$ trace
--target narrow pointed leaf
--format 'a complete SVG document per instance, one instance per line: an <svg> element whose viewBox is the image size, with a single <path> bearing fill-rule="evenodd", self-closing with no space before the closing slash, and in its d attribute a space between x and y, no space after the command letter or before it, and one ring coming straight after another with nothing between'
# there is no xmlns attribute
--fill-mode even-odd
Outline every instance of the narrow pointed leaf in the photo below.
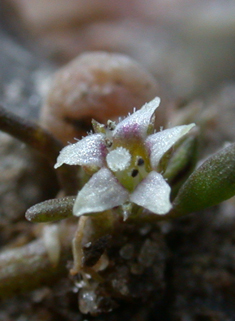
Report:
<svg viewBox="0 0 235 321"><path fill-rule="evenodd" d="M197 150L197 137L193 136L190 136L188 137L182 141L173 154L171 158L168 163L167 168L163 176L167 180L169 184L174 183L179 180L182 175L184 175L183 176L189 172L188 177L193 166L195 166L196 162Z"/></svg>
<svg viewBox="0 0 235 321"><path fill-rule="evenodd" d="M218 204L223 201L228 199L235 195L235 144L231 144L231 145L223 149L205 161L199 168L195 170L181 188L173 204L173 212L168 216L179 216L206 208Z"/></svg>
<svg viewBox="0 0 235 321"><path fill-rule="evenodd" d="M167 168L163 176L171 187L171 200L173 200L177 194L180 188L184 183L193 171L196 165L197 160L197 156L198 144L197 136L191 135L182 141L177 147L175 151L170 159L168 163Z"/></svg>

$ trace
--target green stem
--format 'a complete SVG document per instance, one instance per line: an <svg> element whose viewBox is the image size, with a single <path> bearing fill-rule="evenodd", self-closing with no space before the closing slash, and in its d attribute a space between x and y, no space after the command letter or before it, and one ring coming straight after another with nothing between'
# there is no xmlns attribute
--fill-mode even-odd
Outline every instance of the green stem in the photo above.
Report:
<svg viewBox="0 0 235 321"><path fill-rule="evenodd" d="M61 149L64 147L63 144L52 135L40 126L28 120L26 120L8 111L0 105L0 129L18 139L40 153L43 157L47 159L52 166L54 165ZM78 189L78 185L76 181L76 169L71 166L64 165L57 170L58 180L62 187L65 191L67 195L72 195L76 193Z"/></svg>

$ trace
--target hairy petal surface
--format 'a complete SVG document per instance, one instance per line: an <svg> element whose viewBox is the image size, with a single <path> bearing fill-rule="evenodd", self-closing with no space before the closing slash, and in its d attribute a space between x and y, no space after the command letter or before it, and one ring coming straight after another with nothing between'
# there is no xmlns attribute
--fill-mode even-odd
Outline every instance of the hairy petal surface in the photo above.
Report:
<svg viewBox="0 0 235 321"><path fill-rule="evenodd" d="M86 137L74 144L69 145L65 147L61 150L59 157L58 155L57 161L54 167L57 168L64 164L72 165L91 166L95 166L102 167L107 153L105 142L105 135L101 134L93 134Z"/></svg>
<svg viewBox="0 0 235 321"><path fill-rule="evenodd" d="M196 125L194 124L189 124L191 125L186 125L178 126L158 132L152 135L151 135L147 138L145 143L150 154L150 160L152 168L156 168L160 160L165 153L183 136L193 127Z"/></svg>
<svg viewBox="0 0 235 321"><path fill-rule="evenodd" d="M79 216L88 213L100 212L117 206L121 205L127 201L129 197L128 191L118 182L117 178L113 175L111 171L106 168L101 168L98 172L94 174L91 178L84 186L78 194L74 205L73 212L74 216Z"/></svg>
<svg viewBox="0 0 235 321"><path fill-rule="evenodd" d="M130 197L130 201L134 203L147 209L156 214L164 214L168 213L172 206L170 202L170 195L171 189L162 176L162 175L152 170L145 179L140 182Z"/></svg>
<svg viewBox="0 0 235 321"><path fill-rule="evenodd" d="M130 139L133 137L145 139L147 134L147 132L149 125L153 124L154 120L154 113L155 111L158 107L160 103L160 99L161 98L157 97L150 102L145 104L143 107L127 117L119 123L117 125L113 132L113 138L118 140L119 139Z"/></svg>

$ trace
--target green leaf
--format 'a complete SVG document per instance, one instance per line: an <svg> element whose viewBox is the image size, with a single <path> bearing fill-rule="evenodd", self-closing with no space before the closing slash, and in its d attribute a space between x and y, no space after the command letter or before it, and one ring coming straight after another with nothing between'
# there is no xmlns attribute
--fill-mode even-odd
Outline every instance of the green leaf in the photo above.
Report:
<svg viewBox="0 0 235 321"><path fill-rule="evenodd" d="M73 215L72 211L76 196L70 196L68 197L48 200L37 204L31 207L27 210L25 215L27 220L40 223L41 222L48 222L55 221L67 218Z"/></svg>
<svg viewBox="0 0 235 321"><path fill-rule="evenodd" d="M171 194L171 198L174 199L180 188L192 172L195 167L197 159L197 150L198 140L196 135L190 135L182 140L176 147L174 152L168 163L167 168L163 176L171 187L172 191Z"/></svg>
<svg viewBox="0 0 235 321"><path fill-rule="evenodd" d="M183 215L200 210L218 204L223 201L228 199L235 195L235 144L231 144L206 160L200 167L193 172L185 183L181 188L173 203L173 210L166 216L174 217Z"/></svg>

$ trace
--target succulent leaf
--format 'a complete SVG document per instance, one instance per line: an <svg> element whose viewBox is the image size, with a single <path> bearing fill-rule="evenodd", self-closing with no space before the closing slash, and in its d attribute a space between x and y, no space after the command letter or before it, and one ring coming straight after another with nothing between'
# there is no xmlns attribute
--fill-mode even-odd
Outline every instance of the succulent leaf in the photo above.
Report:
<svg viewBox="0 0 235 321"><path fill-rule="evenodd" d="M25 215L27 220L34 222L42 223L43 222L50 222L68 218L69 217L73 215L72 211L76 196L68 196L70 197L65 197L61 198L48 200L37 204L31 207L27 210Z"/></svg>
<svg viewBox="0 0 235 321"><path fill-rule="evenodd" d="M179 192L173 203L173 216L179 216L204 209L205 208L218 204L223 201L228 199L235 195L235 144L231 144L206 160L203 164L190 175L188 179L179 191Z"/></svg>

